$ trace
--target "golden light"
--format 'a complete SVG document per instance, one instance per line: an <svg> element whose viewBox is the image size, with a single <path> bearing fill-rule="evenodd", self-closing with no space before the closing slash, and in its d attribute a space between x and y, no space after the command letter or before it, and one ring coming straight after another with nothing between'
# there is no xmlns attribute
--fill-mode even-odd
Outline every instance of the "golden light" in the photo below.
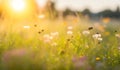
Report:
<svg viewBox="0 0 120 70"><path fill-rule="evenodd" d="M4 15L6 18L10 18L11 20L11 18L17 20L15 21L19 20L24 19L29 19L30 18L31 19L35 13L36 12L36 8L34 0L4 0L3 2L3 6L2 6L4 14Z"/></svg>
<svg viewBox="0 0 120 70"><path fill-rule="evenodd" d="M11 2L10 0L10 5L13 10L19 12L25 10L26 6L25 1L23 0L12 0Z"/></svg>

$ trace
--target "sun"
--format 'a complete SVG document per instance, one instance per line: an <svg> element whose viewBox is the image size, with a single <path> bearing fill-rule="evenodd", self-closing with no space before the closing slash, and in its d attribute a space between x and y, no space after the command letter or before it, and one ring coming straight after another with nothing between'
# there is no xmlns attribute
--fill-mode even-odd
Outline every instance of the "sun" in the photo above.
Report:
<svg viewBox="0 0 120 70"><path fill-rule="evenodd" d="M31 20L32 16L33 18L36 12L36 6L34 0L3 0L2 7L1 7L3 11L4 17L8 19L15 19L16 21L20 19L20 20L23 19L29 19L30 18Z"/></svg>
<svg viewBox="0 0 120 70"><path fill-rule="evenodd" d="M26 5L24 0L11 0L10 3L11 8L15 11L19 12L25 10Z"/></svg>

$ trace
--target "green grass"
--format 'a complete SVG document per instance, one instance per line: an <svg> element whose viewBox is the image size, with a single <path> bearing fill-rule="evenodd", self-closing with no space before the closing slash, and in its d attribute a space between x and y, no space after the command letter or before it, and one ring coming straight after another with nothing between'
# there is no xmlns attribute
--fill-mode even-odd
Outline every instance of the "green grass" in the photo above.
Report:
<svg viewBox="0 0 120 70"><path fill-rule="evenodd" d="M115 26L112 25L116 22L112 22L112 20L109 24L105 24L107 26L104 28L104 32L102 31L101 31L95 27L93 22L87 21L85 20L84 22L83 20L76 23L73 23L73 22L69 20L70 21L51 21L45 20L47 21L39 21L39 23L34 23L26 24L31 26L31 28L29 29L24 29L21 27L25 24L23 23L17 23L7 28L5 27L0 33L0 70L119 70L120 68L120 55L119 42L120 38L116 37L115 34L119 34L119 24L116 23ZM48 42L44 42L44 38L42 37L46 34L49 34L49 36L51 32L57 32L59 33L57 36L53 37L53 39ZM103 40L99 43L99 41L94 39L92 36L93 35L97 33L98 31L102 36ZM89 35L83 35L82 32L87 29L92 26L93 26L93 30L87 30L91 32L90 33ZM68 35L67 33L68 29L67 28L68 26L72 26L74 28L71 30L73 33L72 35ZM8 26L5 24L1 25L3 26ZM104 23L101 22L101 25L104 25ZM36 27L34 27L35 24L38 26ZM42 30L44 30L43 32L39 32ZM113 32L116 30L117 30L117 32ZM1 22L4 23L6 22Z"/></svg>

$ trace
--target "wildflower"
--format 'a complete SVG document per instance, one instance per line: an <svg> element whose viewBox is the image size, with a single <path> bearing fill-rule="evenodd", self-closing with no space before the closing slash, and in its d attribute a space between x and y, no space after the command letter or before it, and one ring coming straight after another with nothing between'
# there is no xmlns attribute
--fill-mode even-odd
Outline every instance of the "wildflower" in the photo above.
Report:
<svg viewBox="0 0 120 70"><path fill-rule="evenodd" d="M70 39L67 39L67 41L70 41Z"/></svg>
<svg viewBox="0 0 120 70"><path fill-rule="evenodd" d="M89 35L90 33L90 31L86 30L81 33L84 35Z"/></svg>
<svg viewBox="0 0 120 70"><path fill-rule="evenodd" d="M68 30L72 30L74 28L72 26L68 26Z"/></svg>
<svg viewBox="0 0 120 70"><path fill-rule="evenodd" d="M96 41L97 39L98 44L100 44L103 39L101 36L101 34L97 33L92 36Z"/></svg>
<svg viewBox="0 0 120 70"><path fill-rule="evenodd" d="M88 30L92 30L93 28L94 27L89 27Z"/></svg>
<svg viewBox="0 0 120 70"><path fill-rule="evenodd" d="M44 32L44 29L43 29L40 31Z"/></svg>
<svg viewBox="0 0 120 70"><path fill-rule="evenodd" d="M118 30L113 31L116 33L117 31Z"/></svg>
<svg viewBox="0 0 120 70"><path fill-rule="evenodd" d="M34 26L35 27L37 27L36 23Z"/></svg>
<svg viewBox="0 0 120 70"><path fill-rule="evenodd" d="M96 57L96 61L99 61L101 59L98 57Z"/></svg>
<svg viewBox="0 0 120 70"><path fill-rule="evenodd" d="M95 34L98 34L99 37L101 37L101 34L97 33Z"/></svg>
<svg viewBox="0 0 120 70"><path fill-rule="evenodd" d="M71 36L72 39L74 36Z"/></svg>
<svg viewBox="0 0 120 70"><path fill-rule="evenodd" d="M74 33L71 31L67 31L68 36L69 35L72 35Z"/></svg>
<svg viewBox="0 0 120 70"><path fill-rule="evenodd" d="M59 35L59 32L54 32L50 33L50 35L54 37Z"/></svg>
<svg viewBox="0 0 120 70"><path fill-rule="evenodd" d="M54 37L50 36L49 39L52 40L53 38Z"/></svg>
<svg viewBox="0 0 120 70"><path fill-rule="evenodd" d="M30 29L30 26L23 26L23 28L28 29Z"/></svg>
<svg viewBox="0 0 120 70"><path fill-rule="evenodd" d="M46 38L49 38L49 34L46 34L42 37Z"/></svg>
<svg viewBox="0 0 120 70"><path fill-rule="evenodd" d="M92 36L95 40L96 39L101 38L101 34L97 33Z"/></svg>
<svg viewBox="0 0 120 70"><path fill-rule="evenodd" d="M105 32L106 37L107 36L110 35L110 32Z"/></svg>
<svg viewBox="0 0 120 70"><path fill-rule="evenodd" d="M44 42L50 42L52 38L49 34L46 34L42 37L44 38Z"/></svg>
<svg viewBox="0 0 120 70"><path fill-rule="evenodd" d="M98 44L101 44L101 42L98 42Z"/></svg>
<svg viewBox="0 0 120 70"><path fill-rule="evenodd" d="M75 67L84 67L87 63L86 64L87 57L86 56L76 57L77 56L73 57L72 61L73 61Z"/></svg>
<svg viewBox="0 0 120 70"><path fill-rule="evenodd" d="M98 38L98 41L102 41L103 39L102 38Z"/></svg>
<svg viewBox="0 0 120 70"><path fill-rule="evenodd" d="M46 43L49 43L50 41L51 40L47 39L43 41Z"/></svg>
<svg viewBox="0 0 120 70"><path fill-rule="evenodd" d="M120 47L118 47L118 50L120 50Z"/></svg>
<svg viewBox="0 0 120 70"><path fill-rule="evenodd" d="M38 33L41 34L40 30Z"/></svg>
<svg viewBox="0 0 120 70"><path fill-rule="evenodd" d="M120 34L115 34L116 37L120 38Z"/></svg>

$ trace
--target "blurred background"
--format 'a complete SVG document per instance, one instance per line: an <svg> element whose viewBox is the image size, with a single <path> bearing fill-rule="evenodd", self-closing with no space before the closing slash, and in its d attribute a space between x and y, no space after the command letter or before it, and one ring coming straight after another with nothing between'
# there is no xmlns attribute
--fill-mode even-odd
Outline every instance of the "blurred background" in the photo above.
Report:
<svg viewBox="0 0 120 70"><path fill-rule="evenodd" d="M0 0L0 17L1 19L6 18L15 18L19 19L23 18L22 19L30 18L34 19L33 18L39 17L41 18L46 16L48 18L57 18L55 17L60 18L67 17L68 15L71 16L71 15L73 16L86 17L90 17L92 19L98 19L104 17L116 18L116 19L120 18L120 1L118 0Z"/></svg>
<svg viewBox="0 0 120 70"><path fill-rule="evenodd" d="M120 0L0 0L0 70L120 70Z"/></svg>

